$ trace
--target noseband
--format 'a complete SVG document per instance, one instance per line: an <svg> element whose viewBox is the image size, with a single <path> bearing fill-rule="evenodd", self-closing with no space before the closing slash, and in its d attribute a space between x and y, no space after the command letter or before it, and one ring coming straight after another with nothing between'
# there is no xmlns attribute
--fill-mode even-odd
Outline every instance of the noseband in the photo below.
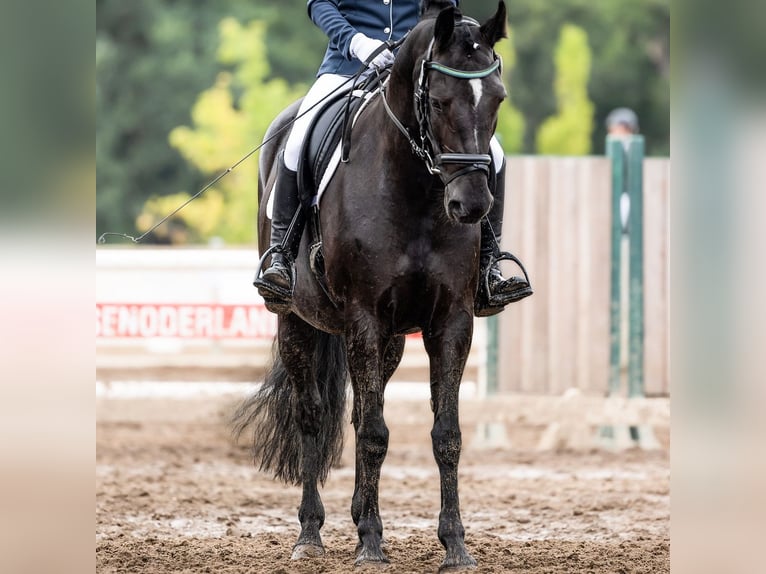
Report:
<svg viewBox="0 0 766 574"><path fill-rule="evenodd" d="M477 171L482 171L489 180L491 159L490 154L444 153L440 153L440 146L433 133L429 109L429 69L451 77L468 80L484 78L492 74L501 67L501 61L496 54L493 63L487 68L476 71L460 70L432 61L434 38L429 45L427 56L422 61L417 87L414 94L416 119L418 123L419 143L414 139L389 107L385 95L385 90L381 91L384 106L390 118L408 140L415 154L424 161L429 172L440 177L445 186L458 177ZM449 164L466 166L449 175L440 168ZM464 16L456 25L478 26L478 22Z"/></svg>

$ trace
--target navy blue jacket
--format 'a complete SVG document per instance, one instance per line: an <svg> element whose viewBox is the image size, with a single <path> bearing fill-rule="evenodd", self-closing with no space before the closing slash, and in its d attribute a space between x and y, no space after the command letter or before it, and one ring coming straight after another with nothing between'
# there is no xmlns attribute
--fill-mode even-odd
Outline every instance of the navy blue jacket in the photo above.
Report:
<svg viewBox="0 0 766 574"><path fill-rule="evenodd" d="M350 76L356 73L362 64L351 56L349 48L352 37L360 32L371 38L382 40L398 40L417 24L420 0L308 0L307 7L310 18L328 36L329 44L317 76L328 73Z"/></svg>

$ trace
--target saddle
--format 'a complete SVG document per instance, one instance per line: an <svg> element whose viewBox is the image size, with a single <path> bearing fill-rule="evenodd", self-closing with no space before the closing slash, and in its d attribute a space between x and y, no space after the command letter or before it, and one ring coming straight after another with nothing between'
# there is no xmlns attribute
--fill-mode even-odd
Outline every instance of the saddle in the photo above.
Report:
<svg viewBox="0 0 766 574"><path fill-rule="evenodd" d="M350 158L350 145L354 120L366 104L377 92L388 72L373 74L356 86L335 95L322 105L312 121L304 140L297 171L299 193L302 209L308 220L309 246L309 260L312 271L329 297L324 281L324 264L321 250L322 240L319 222L319 199L340 162L348 162Z"/></svg>
<svg viewBox="0 0 766 574"><path fill-rule="evenodd" d="M318 203L318 199L336 169L339 162L347 162L350 158L350 145L353 123L358 113L374 94L388 72L370 76L356 86L338 93L324 103L315 116L305 136L298 166L298 184L302 205L307 212Z"/></svg>

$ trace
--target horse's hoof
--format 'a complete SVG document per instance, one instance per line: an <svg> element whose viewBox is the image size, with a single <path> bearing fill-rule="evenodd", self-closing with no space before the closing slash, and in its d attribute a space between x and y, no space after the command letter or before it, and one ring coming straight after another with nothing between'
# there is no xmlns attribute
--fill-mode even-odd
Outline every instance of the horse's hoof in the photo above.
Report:
<svg viewBox="0 0 766 574"><path fill-rule="evenodd" d="M381 538L380 544L381 548L386 548L388 544L388 539L386 538ZM359 554L363 547L363 544L360 542L358 542L355 548L355 554Z"/></svg>
<svg viewBox="0 0 766 574"><path fill-rule="evenodd" d="M459 555L448 555L439 568L439 572L458 572L476 568L477 564L476 560L466 553Z"/></svg>
<svg viewBox="0 0 766 574"><path fill-rule="evenodd" d="M291 560L298 560L308 558L315 558L324 555L325 552L323 547L315 544L297 544L293 549Z"/></svg>
<svg viewBox="0 0 766 574"><path fill-rule="evenodd" d="M388 564L389 560L381 549L373 550L367 548L362 548L361 552L359 552L354 563L357 567L366 565L379 566L384 566Z"/></svg>

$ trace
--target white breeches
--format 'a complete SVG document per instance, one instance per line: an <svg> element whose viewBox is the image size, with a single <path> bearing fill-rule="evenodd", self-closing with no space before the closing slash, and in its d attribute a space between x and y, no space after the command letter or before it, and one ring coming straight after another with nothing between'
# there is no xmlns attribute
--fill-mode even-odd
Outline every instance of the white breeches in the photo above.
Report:
<svg viewBox="0 0 766 574"><path fill-rule="evenodd" d="M297 171L299 159L305 135L316 114L322 106L318 105L294 122L285 146L284 157L285 166L292 171ZM306 95L299 108L298 115L303 113L345 83L351 81L349 77L333 74L324 74L318 77Z"/></svg>

